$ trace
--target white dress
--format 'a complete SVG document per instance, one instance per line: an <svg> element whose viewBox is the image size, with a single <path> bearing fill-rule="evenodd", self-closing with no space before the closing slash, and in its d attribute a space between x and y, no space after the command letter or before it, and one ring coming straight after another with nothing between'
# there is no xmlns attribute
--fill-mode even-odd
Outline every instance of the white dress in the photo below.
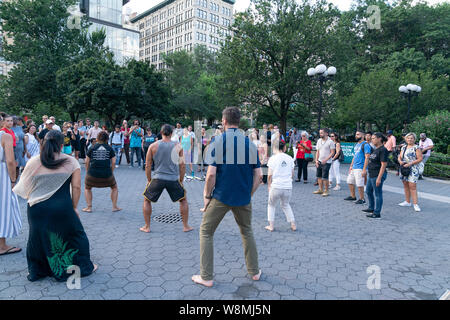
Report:
<svg viewBox="0 0 450 320"><path fill-rule="evenodd" d="M22 227L21 214L18 199L16 194L12 192L10 176L9 177L6 161L5 152L0 142L0 238L12 238L17 236ZM1 143L2 135L6 132L0 131L0 141Z"/></svg>
<svg viewBox="0 0 450 320"><path fill-rule="evenodd" d="M27 151L30 155L32 157L28 158L26 154L25 156L25 160L27 163L30 158L40 154L40 146L39 142L35 137L35 136L29 133L25 134L28 136Z"/></svg>

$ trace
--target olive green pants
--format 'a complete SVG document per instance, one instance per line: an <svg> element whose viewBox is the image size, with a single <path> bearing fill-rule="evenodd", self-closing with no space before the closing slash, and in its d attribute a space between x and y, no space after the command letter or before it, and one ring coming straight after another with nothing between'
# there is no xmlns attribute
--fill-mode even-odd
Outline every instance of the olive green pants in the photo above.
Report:
<svg viewBox="0 0 450 320"><path fill-rule="evenodd" d="M251 224L252 212L251 203L245 206L237 207L231 207L223 203L216 199L212 199L206 211L203 216L202 223L200 227L200 260L201 276L203 280L213 280L214 258L213 238L215 231L227 212L231 210L233 212L235 220L239 227L243 243L246 264L248 273L253 276L259 274L258 255Z"/></svg>

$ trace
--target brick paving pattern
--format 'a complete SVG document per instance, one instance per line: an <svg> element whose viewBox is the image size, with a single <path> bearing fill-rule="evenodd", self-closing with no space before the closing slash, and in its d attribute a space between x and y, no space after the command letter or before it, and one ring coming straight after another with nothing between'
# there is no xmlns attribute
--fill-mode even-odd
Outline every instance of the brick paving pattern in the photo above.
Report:
<svg viewBox="0 0 450 320"><path fill-rule="evenodd" d="M215 283L213 288L205 288L192 283L191 276L199 272L199 228L201 217L203 181L186 182L190 213L190 224L196 229L191 233L182 233L182 223L166 224L153 220L156 215L178 213L178 204L173 204L165 192L154 207L150 234L144 234L138 230L143 225L142 206L142 193L146 183L143 170L121 166L115 173L119 188L119 205L124 211L112 213L109 190L94 189L93 213L81 213L85 203L83 194L79 206L81 217L90 242L92 260L99 265L98 271L89 277L81 278L81 290L69 290L65 283L59 283L49 278L32 283L26 279L27 267L25 252L28 233L25 202L21 200L24 229L17 239L8 239L8 244L23 247L22 253L0 257L0 299L234 299L297 299L438 299L450 286L450 203L429 200L419 200L423 212L417 213L411 208L402 208L396 205L404 199L401 194L385 191L382 219L375 222L366 218L362 207L343 200L348 194L346 183L342 183L342 191L332 191L328 199L313 195L313 184L294 183L292 204L298 227L298 232L292 232L281 210L277 209L275 231L271 233L263 228L267 222L267 186L262 186L253 197L253 226L263 274L259 282L252 281L246 272L242 245L238 228L231 213L227 215L217 230L215 237ZM419 181L418 190L446 197L450 194L450 185L427 181ZM376 264L381 270L381 288L369 290L367 286L369 275L366 268ZM402 187L397 176L390 174L386 184L395 187ZM349 168L343 166L342 174ZM315 173L310 167L310 177Z"/></svg>

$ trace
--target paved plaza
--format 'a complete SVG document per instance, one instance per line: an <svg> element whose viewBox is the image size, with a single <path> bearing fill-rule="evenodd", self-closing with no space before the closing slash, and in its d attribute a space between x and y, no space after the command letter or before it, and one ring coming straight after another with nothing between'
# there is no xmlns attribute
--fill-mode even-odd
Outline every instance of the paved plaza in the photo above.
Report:
<svg viewBox="0 0 450 320"><path fill-rule="evenodd" d="M94 189L93 213L81 212L86 203L82 194L79 206L82 221L90 242L92 261L100 266L97 272L81 280L81 290L69 290L66 284L46 279L32 283L27 280L26 248L28 229L25 201L20 200L24 225L21 235L7 243L24 248L22 253L0 257L0 299L255 299L259 300L268 299L438 299L450 286L450 185L442 182L419 181L418 190L425 193L420 196L421 213L396 205L403 200L402 184L392 172L385 183L384 204L381 220L367 219L359 206L343 200L348 194L347 184L342 182L342 191L332 191L328 199L312 194L315 188L312 184L294 183L292 203L299 231L292 232L281 211L277 209L275 231L271 233L263 228L267 222L267 187L262 185L253 198L253 227L258 249L260 265L263 272L260 282L253 282L246 272L243 250L239 230L230 211L215 233L215 283L212 289L192 284L191 275L199 273L199 231L202 215L199 209L203 206L202 195L204 181L185 182L190 210L190 224L195 228L193 232L182 233L182 223L165 223L157 216L176 214L179 208L165 192L154 207L150 234L141 233L138 228L143 225L142 206L142 195L146 182L145 173L140 169L121 166L115 173L119 188L119 205L124 211L112 213L108 190ZM368 289L368 278L374 276L369 265L380 269L381 289ZM343 176L348 170L348 166L341 166ZM314 169L310 167L309 175L314 176Z"/></svg>

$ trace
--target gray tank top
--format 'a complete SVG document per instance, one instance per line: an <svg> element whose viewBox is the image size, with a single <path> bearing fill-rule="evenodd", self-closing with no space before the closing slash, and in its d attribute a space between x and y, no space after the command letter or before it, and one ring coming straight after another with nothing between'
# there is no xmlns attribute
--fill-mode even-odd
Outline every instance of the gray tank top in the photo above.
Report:
<svg viewBox="0 0 450 320"><path fill-rule="evenodd" d="M172 151L175 147L177 143L173 141L169 142L165 142L161 140L157 141L158 145L157 153L153 156L153 161L155 166L152 174L152 178L157 179L171 181L175 181L179 179L179 167L178 162L174 163L172 159Z"/></svg>

